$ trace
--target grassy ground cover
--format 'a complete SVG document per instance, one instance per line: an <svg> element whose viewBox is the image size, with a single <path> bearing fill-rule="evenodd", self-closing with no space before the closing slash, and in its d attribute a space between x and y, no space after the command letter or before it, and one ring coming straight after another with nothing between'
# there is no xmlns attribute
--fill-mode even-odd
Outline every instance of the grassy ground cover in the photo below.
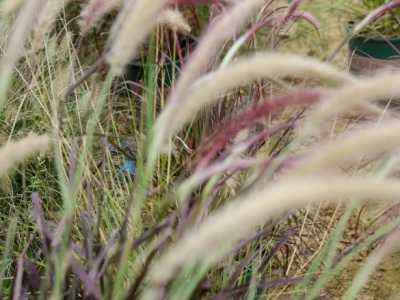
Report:
<svg viewBox="0 0 400 300"><path fill-rule="evenodd" d="M347 72L347 53L345 48L330 57L345 34L342 22L345 18L336 11L344 1L265 1L257 0L235 1L156 0L86 1L63 0L11 1L0 0L0 103L1 107L0 158L0 298L65 299L300 299L333 298L356 299L367 296L378 298L398 297L396 270L398 236L399 162L398 111L377 105L375 101L400 97L399 73L382 73L372 77L355 77ZM145 64L142 78L133 80L127 76L127 66L132 62ZM190 48L183 41L189 37Z"/></svg>

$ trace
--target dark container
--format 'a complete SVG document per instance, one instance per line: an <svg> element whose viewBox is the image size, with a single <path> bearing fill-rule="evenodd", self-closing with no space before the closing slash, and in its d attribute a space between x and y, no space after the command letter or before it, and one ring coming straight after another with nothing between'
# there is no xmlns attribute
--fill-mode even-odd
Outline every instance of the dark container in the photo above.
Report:
<svg viewBox="0 0 400 300"><path fill-rule="evenodd" d="M387 70L400 70L400 38L370 37L366 35L360 34L351 38L348 43L350 67L350 72L356 75L372 75L378 71ZM391 108L399 107L400 103L399 99L384 99L376 101L379 105ZM356 22L350 20L346 25L347 32L349 32Z"/></svg>
<svg viewBox="0 0 400 300"><path fill-rule="evenodd" d="M366 75L371 74L380 69L400 69L400 38L371 37L361 34L355 36L349 40L348 44L350 59L350 71L355 74L362 74ZM354 24L354 21L349 21L345 26L348 33Z"/></svg>
<svg viewBox="0 0 400 300"><path fill-rule="evenodd" d="M127 65L124 76L125 80L136 82L143 80L146 73L150 70L154 70L158 72L157 77L157 84L160 88L163 84L167 87L171 87L174 81L179 75L182 66L179 58L174 61L166 61L160 65L158 64L150 64L144 63L137 61L133 61ZM195 45L195 41L192 37L188 37L180 41L180 47L183 54L183 60L188 55Z"/></svg>

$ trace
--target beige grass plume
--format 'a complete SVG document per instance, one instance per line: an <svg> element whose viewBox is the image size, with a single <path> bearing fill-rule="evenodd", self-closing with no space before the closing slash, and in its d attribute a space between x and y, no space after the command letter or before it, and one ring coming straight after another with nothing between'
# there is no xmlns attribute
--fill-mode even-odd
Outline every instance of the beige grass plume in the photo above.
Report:
<svg viewBox="0 0 400 300"><path fill-rule="evenodd" d="M191 29L190 25L189 25L187 20L179 10L166 9L161 15L158 22L159 22L167 26L177 32L179 32L183 34L187 34L190 33Z"/></svg>
<svg viewBox="0 0 400 300"><path fill-rule="evenodd" d="M14 24L15 24L7 42L7 46L0 63L0 108L4 104L6 91L13 72L14 65L20 57L25 43L31 31L31 29L37 21L37 15L45 3L45 0L30 0L32 1L27 1L21 10Z"/></svg>
<svg viewBox="0 0 400 300"><path fill-rule="evenodd" d="M112 36L109 42L109 53L107 57L107 62L109 63L112 72L117 73L122 72L123 68L130 60L134 55L157 22L164 6L169 0L152 0L150 4L148 0L127 0L114 25L111 32Z"/></svg>
<svg viewBox="0 0 400 300"><path fill-rule="evenodd" d="M315 117L319 119L325 119L342 111L346 111L353 107L357 106L360 103L364 103L383 99L400 98L400 72L395 73L380 73L373 77L364 78L341 89L325 102L321 103L320 107L316 109Z"/></svg>
<svg viewBox="0 0 400 300"><path fill-rule="evenodd" d="M349 111L352 109L357 108L361 105L368 104L373 101L384 99L400 98L400 85L398 84L400 80L400 72L396 73L382 73L378 74L373 77L363 78L349 85L339 89L324 101L317 105L308 119L308 121L299 133L298 140L306 140L320 125L325 120L340 113ZM376 117L382 117L384 111L376 106L371 104L373 106L375 106L375 112L371 111Z"/></svg>
<svg viewBox="0 0 400 300"><path fill-rule="evenodd" d="M243 27L253 13L258 9L265 5L265 0L248 0L244 1L236 2L230 10L228 11L216 22L212 26L202 38L197 48L185 65L185 67L173 91L169 97L168 102L171 106L174 102L182 101L186 90L201 73L204 72L213 56L219 51L220 47L226 39L231 37ZM160 134L155 126L153 131L154 135L150 149L155 149L149 154L148 161L149 170L155 164L159 149L163 149L162 145L166 137L164 127L162 131L164 134ZM159 117L156 124L165 126L169 125ZM271 4L274 0L269 0L268 3Z"/></svg>
<svg viewBox="0 0 400 300"><path fill-rule="evenodd" d="M154 285L146 291L142 299L159 299L160 293L164 284L169 283L183 266L196 262L212 265L221 259L227 252L226 246L237 242L252 230L253 226L259 224L283 210L312 202L319 202L322 198L326 201L340 201L343 197L350 198L359 197L363 199L371 197L386 198L395 201L400 198L400 186L398 181L386 179L382 181L371 178L355 178L351 179L345 178L336 178L325 180L318 178L308 179L291 182L282 180L260 191L257 191L250 195L239 198L218 211L199 228L192 228L188 230L174 248L160 258L152 270L150 282ZM211 255L216 251L220 255ZM220 252L219 249L226 249Z"/></svg>
<svg viewBox="0 0 400 300"><path fill-rule="evenodd" d="M226 39L231 37L241 29L249 19L254 12L265 4L265 0L249 0L236 2L232 8L223 15L213 25L203 37L197 48L193 54L190 60L186 63L185 68L182 73L173 92L170 96L168 102L172 103L172 102L180 100L184 95L185 91L191 84L206 68L209 62L215 54L219 51L220 47L225 41Z"/></svg>
<svg viewBox="0 0 400 300"><path fill-rule="evenodd" d="M78 23L81 28L81 33L84 35L87 31L87 30L96 25L97 22L105 15L110 12L114 10L118 10L124 6L125 0L117 0L113 1L103 0L90 0L82 11L79 19ZM158 19L158 23L162 23L179 32L187 34L191 31L190 26L185 18L182 13L178 10L166 9L161 15Z"/></svg>
<svg viewBox="0 0 400 300"><path fill-rule="evenodd" d="M87 30L96 25L97 22L105 15L110 12L114 10L120 9L124 5L125 0L90 0L86 5L82 11L79 18L78 24L81 28L81 34L84 35L87 31Z"/></svg>
<svg viewBox="0 0 400 300"><path fill-rule="evenodd" d="M305 176L314 176L321 173L321 171L332 171L335 166L342 166L342 164L353 162L363 157L378 156L378 155L400 147L400 121L391 121L390 123L378 124L371 128L364 128L348 134L340 140L332 142L328 145L324 146L317 150L310 152L296 165L286 175L287 178L296 179L302 178Z"/></svg>
<svg viewBox="0 0 400 300"><path fill-rule="evenodd" d="M30 157L40 151L46 149L49 144L50 140L48 136L45 135L41 136L30 136L22 139L18 141L11 142L1 148L0 149L0 175L4 174L16 163L22 161L27 158Z"/></svg>
<svg viewBox="0 0 400 300"><path fill-rule="evenodd" d="M58 12L64 7L69 0L48 0L42 9L38 18L37 24L34 28L33 33L33 38L31 44L31 51L33 55L44 47L44 42L45 36L49 31L52 25L55 21L57 17Z"/></svg>
<svg viewBox="0 0 400 300"><path fill-rule="evenodd" d="M292 76L312 76L335 82L342 84L349 82L357 82L357 79L346 73L326 63L321 62L316 59L303 57L297 55L264 53L256 55L248 59L242 60L230 66L206 75L201 78L192 85L187 91L187 96L184 101L176 101L169 104L160 116L155 126L155 131L161 136L167 136L175 131L186 122L192 118L196 111L215 100L217 96L229 89L245 85L254 80L267 77Z"/></svg>
<svg viewBox="0 0 400 300"><path fill-rule="evenodd" d="M1 5L1 15L7 15L14 12L21 7L21 6L24 1L25 0L5 0Z"/></svg>

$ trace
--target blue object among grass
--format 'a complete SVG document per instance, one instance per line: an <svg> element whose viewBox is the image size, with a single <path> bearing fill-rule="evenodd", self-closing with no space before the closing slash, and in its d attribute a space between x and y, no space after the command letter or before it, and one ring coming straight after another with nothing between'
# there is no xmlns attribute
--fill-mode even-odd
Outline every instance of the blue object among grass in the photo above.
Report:
<svg viewBox="0 0 400 300"><path fill-rule="evenodd" d="M127 160L117 167L120 174L121 172L123 176L127 177L136 175L136 166L135 162L130 160ZM136 156L134 152L129 146L127 142L122 140L119 145L122 148L126 151L131 155L135 157ZM119 152L112 144L108 145L108 149L112 152L117 153L115 154L120 154L120 150Z"/></svg>
<svg viewBox="0 0 400 300"><path fill-rule="evenodd" d="M132 161L126 161L121 165L119 166L119 170L121 170L124 175L124 176L133 175L131 176L136 175L136 167L134 162Z"/></svg>

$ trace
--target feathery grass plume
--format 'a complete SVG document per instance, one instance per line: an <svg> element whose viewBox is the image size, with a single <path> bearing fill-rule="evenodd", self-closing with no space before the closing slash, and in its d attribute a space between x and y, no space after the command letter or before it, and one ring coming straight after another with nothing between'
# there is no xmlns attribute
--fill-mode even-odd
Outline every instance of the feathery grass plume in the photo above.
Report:
<svg viewBox="0 0 400 300"><path fill-rule="evenodd" d="M1 4L0 8L2 16L3 15L7 15L16 11L21 6L24 1L25 0L6 0Z"/></svg>
<svg viewBox="0 0 400 300"><path fill-rule="evenodd" d="M45 135L41 136L29 136L18 141L11 142L4 146L0 150L0 175L3 175L11 167L16 163L22 161L27 158L33 155L42 150L45 150L49 144L50 140L48 136Z"/></svg>
<svg viewBox="0 0 400 300"><path fill-rule="evenodd" d="M197 149L197 155L201 160L198 166L198 170L204 168L209 162L226 144L226 143L244 129L248 128L260 122L263 117L274 112L279 109L287 107L291 105L308 105L321 100L327 94L322 90L310 90L305 89L274 97L269 97L260 102L255 104L239 113L217 127L211 136L207 138L205 142ZM262 134L259 136L264 138L269 135L274 134L279 127L286 128L293 125L291 121L289 124L282 124L276 127L266 129L267 131L267 135ZM259 137L256 136L251 139L257 138Z"/></svg>
<svg viewBox="0 0 400 300"><path fill-rule="evenodd" d="M400 85L398 84L400 79L400 73L380 73L373 77L369 77L358 80L334 93L325 101L318 106L309 120L308 125L302 132L302 136L306 136L315 128L315 124L322 120L324 120L340 112L346 111L359 105L360 104L377 100L385 99L400 98Z"/></svg>
<svg viewBox="0 0 400 300"><path fill-rule="evenodd" d="M225 56L219 67L224 68L233 59L235 54L246 41L255 35L255 33L265 26L269 24L279 17L273 15L280 9L279 7L270 12L265 16L256 24L244 34L239 38L234 43ZM311 15L306 12L300 12L294 11L292 17L297 18L301 18L305 20L313 26L319 34L318 29L319 25L318 21ZM276 31L278 35L281 28Z"/></svg>
<svg viewBox="0 0 400 300"><path fill-rule="evenodd" d="M45 36L48 32L56 19L58 13L66 4L70 0L47 0L47 2L41 11L36 25L33 31L33 38L31 44L31 51L32 55L33 55L44 47L44 42Z"/></svg>
<svg viewBox="0 0 400 300"><path fill-rule="evenodd" d="M190 33L191 29L191 28L187 21L181 12L177 10L167 9L161 15L159 19L159 22L166 25L173 30L177 32L182 32L180 33L186 34Z"/></svg>
<svg viewBox="0 0 400 300"><path fill-rule="evenodd" d="M292 17L294 18L298 18L302 19L306 21L313 26L316 30L319 35L319 29L320 25L318 21L309 13L305 11L295 11Z"/></svg>
<svg viewBox="0 0 400 300"><path fill-rule="evenodd" d="M304 0L293 0L287 8L286 12L283 15L278 22L276 26L277 28L277 34L285 27L289 20L293 18L295 13Z"/></svg>
<svg viewBox="0 0 400 300"><path fill-rule="evenodd" d="M196 262L203 264L213 265L225 254L229 245L237 242L252 230L253 226L258 225L272 215L292 207L323 200L328 201L338 201L345 197L352 198L358 197L363 199L372 197L387 198L394 201L400 197L400 187L397 180L388 179L380 181L372 178L331 178L327 180L316 178L308 178L304 180L294 181L281 180L262 190L255 191L250 195L239 198L219 210L200 227L188 230L177 243L175 247L161 257L159 261L153 267L150 281L152 285L144 296L145 299L157 299L164 284L169 283L184 265L190 265Z"/></svg>
<svg viewBox="0 0 400 300"><path fill-rule="evenodd" d="M31 31L31 30L37 19L37 15L44 4L46 0L32 0L26 2L19 14L12 32L10 33L5 52L0 63L0 109L3 105L6 97L7 87L11 78L14 66L14 65L21 55L23 47Z"/></svg>
<svg viewBox="0 0 400 300"><path fill-rule="evenodd" d="M117 74L122 72L124 66L128 63L150 32L156 23L163 9L168 0L152 0L150 5L149 0L127 0L112 29L112 34L110 42L110 49L107 55L107 61L111 68L111 72Z"/></svg>
<svg viewBox="0 0 400 300"><path fill-rule="evenodd" d="M213 72L204 76L197 81L188 89L187 94L190 101L183 102L179 101L170 103L161 114L155 126L156 132L164 138L175 131L192 117L197 110L214 100L214 98L226 90L247 84L253 81L264 77L293 76L312 76L321 78L342 84L350 82L357 82L356 78L328 64L312 58L307 58L295 55L283 54L258 54L248 59L242 60L224 69Z"/></svg>
<svg viewBox="0 0 400 300"><path fill-rule="evenodd" d="M188 5L201 4L220 3L224 2L229 3L234 1L236 0L169 0L168 3L170 5Z"/></svg>
<svg viewBox="0 0 400 300"><path fill-rule="evenodd" d="M310 175L314 175L321 170L325 171L330 170L333 166L351 161L360 156L368 156L375 155L400 147L400 137L397 132L400 132L400 121L394 121L387 124L379 124L374 127L352 133L341 140L330 144L309 154L300 161L294 167L287 175L288 177L299 178Z"/></svg>
<svg viewBox="0 0 400 300"><path fill-rule="evenodd" d="M121 8L126 0L112 0L114 1L106 0L90 0L86 5L82 11L79 18L78 24L81 28L81 34L84 35L86 34L87 30L96 25L96 24L103 16L112 11Z"/></svg>
<svg viewBox="0 0 400 300"><path fill-rule="evenodd" d="M203 36L197 48L191 57L185 65L185 69L183 70L174 90L170 96L168 102L183 101L184 93L185 91L196 78L206 69L209 62L218 50L220 45L228 38L235 34L248 20L251 15L264 4L265 0L250 0L238 2L217 21L213 25ZM269 0L267 5L273 4L274 0Z"/></svg>
<svg viewBox="0 0 400 300"><path fill-rule="evenodd" d="M215 23L203 36L195 51L185 65L173 91L167 101L168 105L178 102L184 101L185 91L200 74L206 69L209 62L218 50L220 45L229 37L236 33L245 23L252 14L264 4L264 0L249 0L238 2ZM153 137L151 140L150 151L148 157L148 169L149 175L156 163L156 158L162 148L162 144L167 135L164 127L169 121L169 116L164 113L164 117L158 117L152 129ZM268 3L264 6L268 6L274 2L274 0L268 0ZM157 131L162 127L163 131Z"/></svg>

